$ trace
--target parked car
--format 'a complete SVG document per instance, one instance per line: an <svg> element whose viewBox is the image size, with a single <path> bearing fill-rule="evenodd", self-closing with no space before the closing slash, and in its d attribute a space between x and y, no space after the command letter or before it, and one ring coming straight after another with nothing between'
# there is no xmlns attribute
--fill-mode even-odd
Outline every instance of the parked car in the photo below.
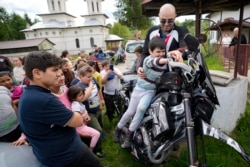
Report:
<svg viewBox="0 0 250 167"><path fill-rule="evenodd" d="M130 65L131 63L131 67L133 63L136 58L135 53L134 55L134 51L137 46L142 46L142 48L144 44L144 40L129 40L126 44L125 46L125 50L126 64Z"/></svg>

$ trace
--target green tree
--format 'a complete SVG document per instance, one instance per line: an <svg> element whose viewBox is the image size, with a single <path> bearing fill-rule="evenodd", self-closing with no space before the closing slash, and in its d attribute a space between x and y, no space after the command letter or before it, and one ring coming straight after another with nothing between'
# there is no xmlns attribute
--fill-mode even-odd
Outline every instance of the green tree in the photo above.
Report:
<svg viewBox="0 0 250 167"><path fill-rule="evenodd" d="M131 34L128 27L127 27L123 25L118 22L117 22L115 23L114 23L112 27L109 31L109 34L113 34L117 35L125 40L123 42L122 46L123 45L126 43L129 38L130 40Z"/></svg>
<svg viewBox="0 0 250 167"><path fill-rule="evenodd" d="M144 16L142 13L141 0L117 0L117 4L116 2L117 8L118 10L115 12L113 14L116 19L117 20L122 24L127 26L128 27L132 30L138 30L145 29L151 26L152 26L152 19Z"/></svg>
<svg viewBox="0 0 250 167"><path fill-rule="evenodd" d="M5 9L6 8L0 7L0 41L16 40L21 39L25 39L24 33L20 31L24 29L29 25L32 25L39 21L40 20L36 19L33 21L29 18L27 14L23 14L25 15L23 17L15 13L9 14L8 14Z"/></svg>
<svg viewBox="0 0 250 167"><path fill-rule="evenodd" d="M24 33L20 31L24 29L25 29L27 24L26 20L19 15L15 13L14 13L10 15L10 25L11 39L25 39Z"/></svg>
<svg viewBox="0 0 250 167"><path fill-rule="evenodd" d="M5 9L1 7L0 8L0 28L1 26L0 31L0 41L3 41L10 40L10 27L9 22L10 24L9 16Z"/></svg>

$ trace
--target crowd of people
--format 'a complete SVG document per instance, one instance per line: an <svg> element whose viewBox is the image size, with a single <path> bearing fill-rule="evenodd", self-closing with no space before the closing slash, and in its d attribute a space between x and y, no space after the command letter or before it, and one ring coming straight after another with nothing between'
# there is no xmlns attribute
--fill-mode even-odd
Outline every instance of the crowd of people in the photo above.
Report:
<svg viewBox="0 0 250 167"><path fill-rule="evenodd" d="M0 121L0 142L10 142L14 145L30 144L37 159L42 163L48 166L59 167L97 167L101 166L99 158L105 157L102 147L102 140L105 136L102 111L106 111L107 118L111 124L115 116L115 107L113 102L115 97L115 91L120 87L120 79L125 75L134 74L138 74L138 78L137 83L132 93L129 107L116 126L113 140L117 143L122 128L127 122L133 118L127 132L124 144L124 147L130 147L132 135L138 126L152 98L155 94L155 79L162 74L168 63L168 59L165 58L166 54L170 54L174 57L175 61L182 62L186 55L186 45L183 38L188 31L185 27L180 27L175 25L176 12L175 7L171 4L167 3L160 8L158 17L161 25L150 28L147 33L144 45L143 47L139 46L135 50L136 59L131 69L122 73L118 68L114 67L106 57L102 50L95 45L94 51L86 54L84 50L80 51L79 56L75 61L71 61L71 55L67 50L63 51L60 57L48 52L32 52L27 55L25 59L18 57L13 58L14 68L8 58L0 55L0 63L4 61L5 65L0 65L0 110L1 114Z"/></svg>
<svg viewBox="0 0 250 167"><path fill-rule="evenodd" d="M33 152L39 161L48 166L80 166L90 166L97 167L101 166L99 158L103 158L105 155L102 150L103 128L103 114L105 103L103 95L103 86L116 79L117 89L119 85L119 80L122 76L121 71L118 77L116 73L117 69L108 71L103 64L103 61L110 64L108 60L99 59L94 51L87 56L81 51L78 58L74 61L71 60L71 56L68 51L63 51L60 57L48 52L30 52L25 58L17 57L13 57L11 62L8 57L0 56L0 110L1 114L0 121L0 142L8 142L16 146L24 144L28 144L32 146ZM101 74L100 65L102 70L113 76L108 82L103 83L103 78Z"/></svg>

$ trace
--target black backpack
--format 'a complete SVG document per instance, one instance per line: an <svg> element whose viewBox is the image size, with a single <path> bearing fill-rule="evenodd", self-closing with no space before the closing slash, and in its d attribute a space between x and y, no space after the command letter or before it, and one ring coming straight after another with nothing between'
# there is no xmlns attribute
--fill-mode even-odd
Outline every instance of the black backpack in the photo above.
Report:
<svg viewBox="0 0 250 167"><path fill-rule="evenodd" d="M0 54L0 72L3 71L7 71L12 72L13 70L13 66L11 62L8 57L2 56Z"/></svg>

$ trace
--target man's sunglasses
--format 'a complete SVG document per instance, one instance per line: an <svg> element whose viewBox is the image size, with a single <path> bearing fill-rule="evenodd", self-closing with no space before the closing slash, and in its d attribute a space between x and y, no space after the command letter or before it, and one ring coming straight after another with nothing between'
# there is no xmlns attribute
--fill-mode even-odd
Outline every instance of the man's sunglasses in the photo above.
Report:
<svg viewBox="0 0 250 167"><path fill-rule="evenodd" d="M160 23L164 25L164 24L168 23L169 24L174 24L174 19L162 19L161 18Z"/></svg>

